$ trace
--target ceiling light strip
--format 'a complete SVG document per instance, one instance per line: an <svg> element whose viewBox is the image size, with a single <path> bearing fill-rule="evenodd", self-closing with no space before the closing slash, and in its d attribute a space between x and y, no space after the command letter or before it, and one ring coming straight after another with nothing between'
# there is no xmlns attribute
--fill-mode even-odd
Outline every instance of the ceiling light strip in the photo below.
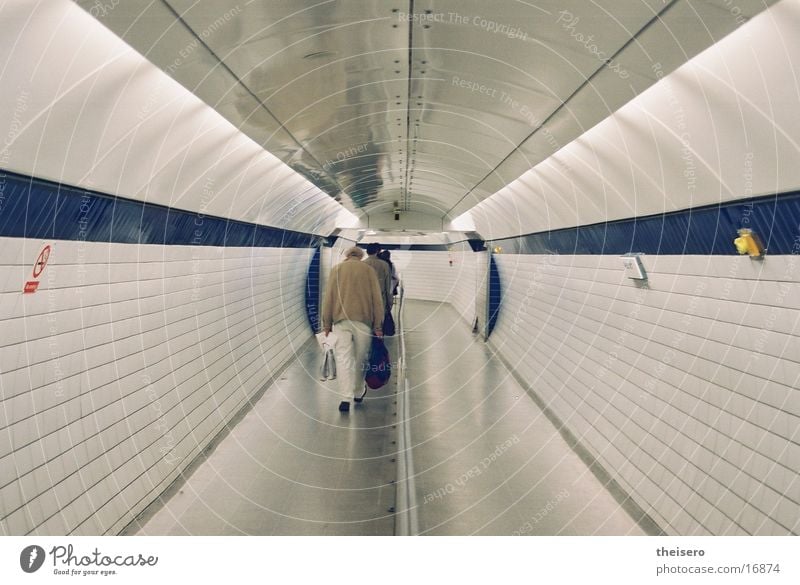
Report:
<svg viewBox="0 0 800 585"><path fill-rule="evenodd" d="M408 20L409 24L408 39L408 73L407 96L407 117L406 122L405 183L403 193L403 200L402 207L403 211L409 211L410 205L410 198L409 193L410 185L409 174L410 176L411 154L411 117L410 108L412 101L412 83L413 61L413 39L415 0L409 0L408 14L410 15Z"/></svg>

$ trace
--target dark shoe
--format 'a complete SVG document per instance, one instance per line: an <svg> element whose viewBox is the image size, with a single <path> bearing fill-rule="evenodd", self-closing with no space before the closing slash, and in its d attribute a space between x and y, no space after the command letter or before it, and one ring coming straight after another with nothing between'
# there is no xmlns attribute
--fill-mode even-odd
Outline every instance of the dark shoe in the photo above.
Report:
<svg viewBox="0 0 800 585"><path fill-rule="evenodd" d="M365 383L362 395L359 397L354 397L354 399L353 399L355 403L361 403L363 400L367 392L367 387Z"/></svg>
<svg viewBox="0 0 800 585"><path fill-rule="evenodd" d="M350 408L350 403L347 401L342 401L339 406L339 411L342 412L349 412Z"/></svg>

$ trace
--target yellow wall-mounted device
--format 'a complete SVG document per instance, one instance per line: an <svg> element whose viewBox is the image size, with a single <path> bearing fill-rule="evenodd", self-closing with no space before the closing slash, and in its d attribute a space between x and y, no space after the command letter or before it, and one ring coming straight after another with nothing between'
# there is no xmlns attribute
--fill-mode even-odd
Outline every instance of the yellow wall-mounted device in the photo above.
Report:
<svg viewBox="0 0 800 585"><path fill-rule="evenodd" d="M739 254L743 255L747 254L752 258L763 258L764 252L764 247L759 237L751 230L747 228L743 228L738 230L739 237L734 240L734 244Z"/></svg>

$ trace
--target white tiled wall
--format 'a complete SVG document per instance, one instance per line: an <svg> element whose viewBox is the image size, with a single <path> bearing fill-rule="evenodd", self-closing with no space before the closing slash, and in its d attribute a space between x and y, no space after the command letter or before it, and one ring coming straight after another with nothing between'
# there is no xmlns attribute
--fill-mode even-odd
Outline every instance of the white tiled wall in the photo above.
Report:
<svg viewBox="0 0 800 585"><path fill-rule="evenodd" d="M504 294L500 317L490 341L635 500L669 534L783 534L800 532L800 314L800 257L769 257L762 263L745 257L645 256L650 288L640 288L624 276L619 257L498 255Z"/></svg>
<svg viewBox="0 0 800 585"><path fill-rule="evenodd" d="M476 303L479 287L486 287L485 271L479 270L479 265L487 261L485 252L475 252L471 250L452 252L453 263L456 269L454 286L448 299L468 325L472 326L476 315Z"/></svg>
<svg viewBox="0 0 800 585"><path fill-rule="evenodd" d="M472 326L475 316L478 286L485 287L485 282L477 282L479 274L484 274L478 268L480 263L486 263L486 252L476 253L470 250L448 252L441 251L392 250L392 259L397 267L404 285L406 298L447 302L451 303L468 325Z"/></svg>
<svg viewBox="0 0 800 585"><path fill-rule="evenodd" d="M478 265L486 262L486 252L476 253L470 250L448 252L443 251L392 250L392 259L399 271L405 290L406 298L413 299L438 301L451 303L468 325L472 325L475 317L478 286L485 287L485 282L477 283L478 275L483 274Z"/></svg>
<svg viewBox="0 0 800 585"><path fill-rule="evenodd" d="M448 252L442 251L399 250L391 250L391 257L404 287L405 297L411 299L441 301L449 302L454 289L458 273L462 268L456 265L450 266Z"/></svg>
<svg viewBox="0 0 800 585"><path fill-rule="evenodd" d="M170 247L76 242L44 242L4 238L0 240L0 523L0 534L115 534L160 493L280 366L287 362L310 335L305 313L303 289L311 249ZM36 294L20 294L42 245L48 243L54 247Z"/></svg>

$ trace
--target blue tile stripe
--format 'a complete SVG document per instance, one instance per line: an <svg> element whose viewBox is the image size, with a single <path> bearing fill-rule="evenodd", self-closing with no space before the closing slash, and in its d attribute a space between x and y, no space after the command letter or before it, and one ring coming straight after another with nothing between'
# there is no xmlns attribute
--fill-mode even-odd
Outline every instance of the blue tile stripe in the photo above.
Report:
<svg viewBox="0 0 800 585"><path fill-rule="evenodd" d="M387 250L416 251L448 251L450 246L443 244L381 244L381 248ZM367 246L364 244L359 244L359 246L363 247Z"/></svg>
<svg viewBox="0 0 800 585"><path fill-rule="evenodd" d="M417 250L422 251L449 251L450 245L440 244L391 244L378 242L381 248L385 250L396 250L413 251ZM325 247L332 247L340 237L338 236L333 236L326 239ZM351 244L365 249L367 244L363 243L352 242L352 240L347 240L353 243Z"/></svg>
<svg viewBox="0 0 800 585"><path fill-rule="evenodd" d="M800 253L800 191L748 199L668 213L530 234L509 238L494 240L487 244L492 247L501 246L502 253L533 254L561 254L576 255L641 253L671 255L737 255L733 242L740 228L749 228L759 235L766 247L768 255L784 255Z"/></svg>
<svg viewBox="0 0 800 585"><path fill-rule="evenodd" d="M321 236L217 217L114 196L0 170L0 236L25 238L120 243L238 247L279 247L296 248L317 247L323 242Z"/></svg>
<svg viewBox="0 0 800 585"><path fill-rule="evenodd" d="M395 243L391 244L378 242L382 249L387 250L418 251L475 251L485 251L484 241L476 239L472 239L444 244L399 244ZM329 237L325 245L327 247L332 247L337 240L339 236ZM352 244L366 249L366 244L353 242Z"/></svg>

